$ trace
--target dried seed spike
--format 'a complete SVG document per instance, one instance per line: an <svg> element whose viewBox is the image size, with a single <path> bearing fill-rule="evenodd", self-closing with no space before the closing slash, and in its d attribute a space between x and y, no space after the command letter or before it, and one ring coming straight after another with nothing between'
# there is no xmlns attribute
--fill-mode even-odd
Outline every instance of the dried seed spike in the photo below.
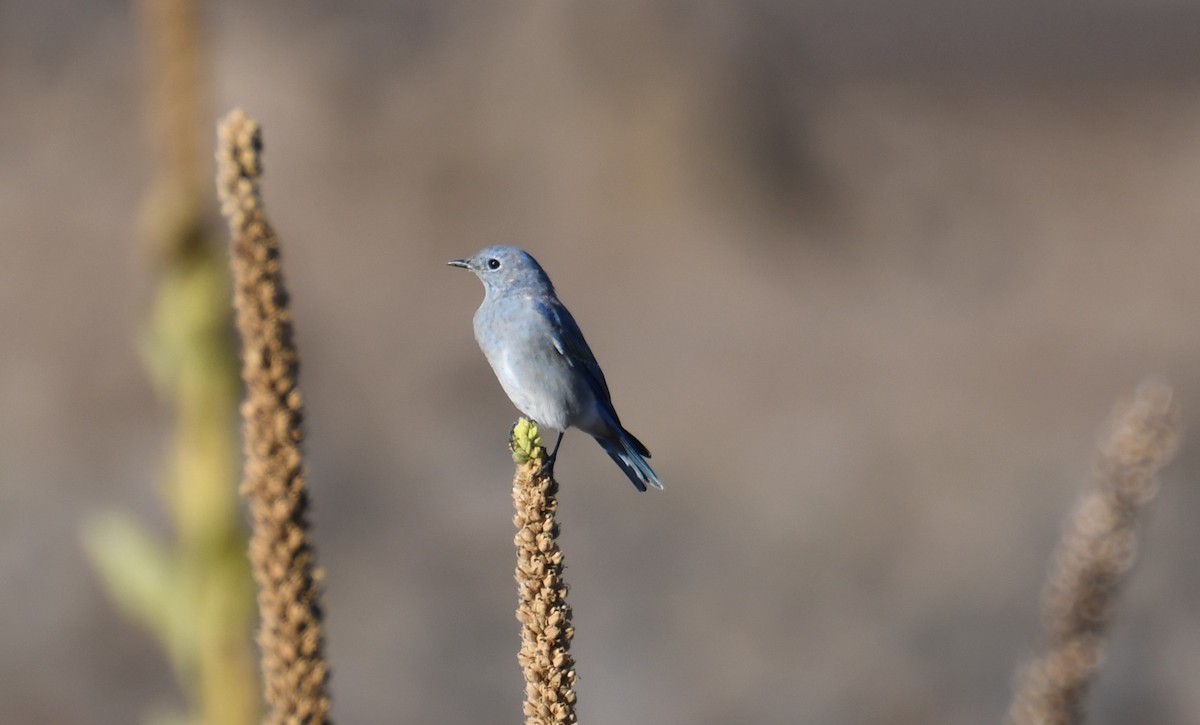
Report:
<svg viewBox="0 0 1200 725"><path fill-rule="evenodd" d="M1047 652L1022 667L1019 685L1006 719L1014 725L1051 725L1081 722L1087 687L1103 661L1103 641L1119 588L1135 557L1138 515L1157 490L1156 473L1173 458L1180 441L1180 412L1167 385L1157 382L1143 382L1129 402L1118 404L1101 439L1095 470L1095 484L1077 504L1062 536L1043 595L1043 615Z"/></svg>
<svg viewBox="0 0 1200 725"><path fill-rule="evenodd" d="M514 428L513 451L518 463L513 488L513 497L516 510L513 523L520 529L514 539L517 549L516 575L519 599L517 617L522 626L522 642L518 656L526 681L526 701L523 707L527 725L549 725L553 723L577 723L574 662L568 649L574 633L571 608L566 601L567 588L563 580L563 557L557 541L558 527L555 521L557 484L548 470L543 467L544 455L521 459L514 452L532 447L515 441L517 433L525 440L538 440L536 426L522 418Z"/></svg>
<svg viewBox="0 0 1200 725"><path fill-rule="evenodd" d="M261 133L257 124L240 110L230 113L219 126L217 187L232 233L232 264L237 327L243 343L243 376L247 397L242 406L246 458L240 490L247 500L254 525L249 552L258 590L264 693L268 708L264 723L329 723L328 669L323 652L322 620L314 552L308 532L308 500L298 442L302 439L300 394L297 385L298 362L279 259L279 242L264 213L259 184L261 172Z"/></svg>

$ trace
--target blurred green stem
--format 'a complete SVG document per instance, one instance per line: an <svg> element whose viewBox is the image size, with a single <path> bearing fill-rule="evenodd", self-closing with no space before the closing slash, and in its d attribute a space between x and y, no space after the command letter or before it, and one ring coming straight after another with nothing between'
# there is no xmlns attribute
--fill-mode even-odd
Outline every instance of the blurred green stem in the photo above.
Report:
<svg viewBox="0 0 1200 725"><path fill-rule="evenodd" d="M93 519L84 534L87 547L115 601L130 617L148 627L160 641L191 704L189 722L233 725L257 722L260 708L256 657L249 638L254 622L253 587L246 556L246 539L240 520L237 486L238 454L235 432L236 408L240 390L228 324L229 283L225 262L212 245L190 246L166 263L148 329L142 339L143 354L159 393L173 408L173 436L168 445L163 491L178 539L170 545L156 540L128 515L110 513Z"/></svg>
<svg viewBox="0 0 1200 725"><path fill-rule="evenodd" d="M251 637L255 619L253 583L246 554L247 544L237 492L239 460L236 426L240 384L231 327L230 282L224 248L211 221L205 157L195 133L204 111L198 0L141 0L137 6L145 33L149 103L147 123L153 133L157 179L148 192L141 215L142 232L160 278L148 323L138 342L155 389L171 411L172 436L168 443L161 487L174 529L174 541L161 541L126 513L109 512L93 517L84 528L84 545L114 601L126 615L151 630L164 650L189 703L187 715L151 716L152 720L217 725L247 725L258 722L261 712L256 656Z"/></svg>

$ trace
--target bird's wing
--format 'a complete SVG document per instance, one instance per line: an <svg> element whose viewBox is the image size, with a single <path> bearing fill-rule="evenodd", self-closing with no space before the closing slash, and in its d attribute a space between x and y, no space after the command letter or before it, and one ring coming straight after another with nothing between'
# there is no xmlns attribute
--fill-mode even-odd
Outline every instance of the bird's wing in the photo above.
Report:
<svg viewBox="0 0 1200 725"><path fill-rule="evenodd" d="M549 322L550 332L555 348L573 368L580 372L588 381L597 395L606 405L613 414L610 393L604 376L577 324L568 310L558 300L533 298L533 304L535 311Z"/></svg>

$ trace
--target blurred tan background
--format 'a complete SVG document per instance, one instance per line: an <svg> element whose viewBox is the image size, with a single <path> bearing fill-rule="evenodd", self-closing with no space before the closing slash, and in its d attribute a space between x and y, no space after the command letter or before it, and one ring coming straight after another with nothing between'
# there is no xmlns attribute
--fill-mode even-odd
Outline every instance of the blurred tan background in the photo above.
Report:
<svg viewBox="0 0 1200 725"><path fill-rule="evenodd" d="M1200 284L1200 7L1169 0L1066 2L443 3L213 2L204 15L211 58L212 119L240 104L265 127L267 208L281 235L302 356L316 539L324 568L336 717L343 723L518 722L520 707L507 429L516 415L474 344L470 321L483 289L444 261L496 242L524 245L545 265L604 366L622 419L650 447L666 493L638 495L594 442L570 432L559 461L563 539L576 618L581 720L594 723L987 723L1003 716L1014 666L1037 646L1037 593L1064 514L1089 473L1096 432L1114 400L1150 372L1172 381L1192 429L1200 407ZM0 516L0 723L129 723L181 696L151 636L116 613L81 551L78 531L92 511L118 507L168 532L156 485L169 416L149 385L134 346L154 281L134 230L150 174L138 22L127 3L0 0ZM1091 704L1094 723L1200 723L1200 498L1196 447L1187 438L1152 512Z"/></svg>

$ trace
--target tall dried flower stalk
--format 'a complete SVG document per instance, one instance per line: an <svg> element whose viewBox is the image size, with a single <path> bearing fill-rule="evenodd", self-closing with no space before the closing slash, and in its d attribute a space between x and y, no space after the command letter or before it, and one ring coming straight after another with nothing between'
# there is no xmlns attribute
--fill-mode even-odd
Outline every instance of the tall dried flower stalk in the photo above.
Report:
<svg viewBox="0 0 1200 725"><path fill-rule="evenodd" d="M569 646L574 634L571 609L566 600L568 589L563 578L564 560L557 539L559 528L555 519L558 485L546 463L546 451L541 446L536 426L522 418L512 430L511 446L517 466L513 485L514 523L518 530L514 540L517 550L516 578L519 598L517 618L521 624L522 640L518 658L526 680L524 711L527 725L548 725L558 723L576 723L576 674Z"/></svg>
<svg viewBox="0 0 1200 725"><path fill-rule="evenodd" d="M253 529L249 555L258 586L259 632L268 723L329 723L328 670L323 651L322 614L319 604L319 575L308 531L308 498L299 446L301 439L301 396L297 385L298 357L280 264L279 241L265 215L260 189L262 143L259 126L238 109L228 115L219 128L217 187L232 234L232 263L237 327L242 340L242 372L247 396L241 408L244 423L245 453L242 493L248 500Z"/></svg>
<svg viewBox="0 0 1200 725"><path fill-rule="evenodd" d="M158 715L179 722L251 725L260 721L261 705L257 658L251 634L255 618L253 579L244 553L247 535L236 490L239 456L233 420L240 395L236 352L230 329L229 274L224 235L212 204L207 144L200 145L198 130L208 120L201 0L140 0L134 4L141 29L145 95L144 120L152 165L151 182L141 203L139 225L143 251L152 263L156 282L150 313L140 326L138 340L142 361L170 420L170 433L157 483L170 513L171 535L161 537L128 512L109 511L88 517L83 533L85 548L115 604L130 618L151 631L166 656L186 700L185 712Z"/></svg>
<svg viewBox="0 0 1200 725"><path fill-rule="evenodd" d="M147 115L161 173L167 173L194 194L204 188L204 169L208 168L206 154L202 151L201 132L208 80L202 69L201 9L199 0L139 0L136 7L144 29L144 42L148 50L147 74L151 113Z"/></svg>
<svg viewBox="0 0 1200 725"><path fill-rule="evenodd" d="M1180 412L1169 388L1160 383L1146 382L1139 386L1132 400L1116 407L1099 445L1094 488L1082 497L1068 522L1043 593L1043 617L1047 652L1022 667L1020 684L1008 714L1008 722L1017 725L1082 723L1087 686L1102 662L1104 638L1119 589L1135 558L1137 516L1158 492L1156 473L1172 459L1180 440Z"/></svg>

